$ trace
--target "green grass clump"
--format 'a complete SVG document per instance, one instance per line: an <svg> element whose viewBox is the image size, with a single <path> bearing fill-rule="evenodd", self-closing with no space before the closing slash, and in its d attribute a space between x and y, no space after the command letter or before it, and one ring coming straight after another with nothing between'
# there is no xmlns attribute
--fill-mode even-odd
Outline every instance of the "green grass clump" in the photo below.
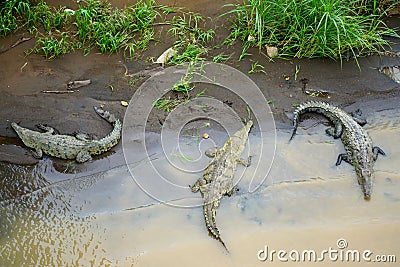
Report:
<svg viewBox="0 0 400 267"><path fill-rule="evenodd" d="M19 26L19 22L24 15L29 11L31 6L28 0L9 0L2 4L0 8L0 34L4 36L16 30Z"/></svg>
<svg viewBox="0 0 400 267"><path fill-rule="evenodd" d="M213 29L206 29L205 24L205 18L197 13L189 12L181 12L181 14L175 16L170 20L165 23L171 25L171 27L168 31L176 40L174 43L174 47L178 52L169 63L171 65L181 64L185 62L196 62L205 60L204 56L208 53L206 46L214 37L215 33ZM175 11L179 13L179 10Z"/></svg>
<svg viewBox="0 0 400 267"><path fill-rule="evenodd" d="M267 46L278 47L280 56L287 56L300 58L327 57L335 59L341 58L346 54L364 50L375 51L379 48L388 44L383 35L397 36L395 32L387 28L378 15L374 13L359 15L353 5L360 5L360 0L247 0L241 4L229 5L235 8L226 14L234 13L235 17L234 25L231 33L227 40L232 41L236 39L242 40L244 48L243 55L249 47L256 46L260 48Z"/></svg>
<svg viewBox="0 0 400 267"><path fill-rule="evenodd" d="M75 20L74 24L77 28L77 33L82 43L86 46L88 51L94 46L98 48L102 53L113 53L122 49L127 50L131 57L136 49L145 49L149 41L153 39L154 32L153 25L155 19L158 14L154 7L155 0L145 1L140 1L136 4L125 9L119 9L113 8L109 2L95 0L91 0L81 6L75 13Z"/></svg>
<svg viewBox="0 0 400 267"><path fill-rule="evenodd" d="M140 0L135 4L123 9L114 8L107 0L89 0L80 2L77 10L67 10L65 6L57 8L48 6L46 2L42 0L35 1L23 0L9 0L0 9L0 34L4 36L18 29L25 29L38 37L36 47L30 51L43 54L48 58L53 58L67 53L77 48L83 48L85 54L95 47L103 53L112 53L124 50L126 56L132 57L136 50L146 49L148 43L153 40L154 30L153 24L158 14L154 0Z"/></svg>
<svg viewBox="0 0 400 267"><path fill-rule="evenodd" d="M50 6L43 0L8 0L0 8L0 34L4 36L18 29L25 29L36 36L36 46L29 51L44 54L46 58L54 58L67 53L76 49L83 49L85 55L93 49L97 49L102 53L112 53L123 51L126 58L131 58L139 51L146 49L150 41L154 40L154 28L156 24L169 26L168 32L174 39L174 48L179 51L169 64L180 64L184 62L190 62L204 60L207 53L206 45L213 37L215 31L202 28L205 19L198 14L164 6L157 6L155 0L139 0L134 5L121 9L115 8L106 0L91 0L81 1L76 10L69 10L65 7L54 8ZM175 14L171 19L165 19L162 15ZM155 24L156 20L161 21Z"/></svg>

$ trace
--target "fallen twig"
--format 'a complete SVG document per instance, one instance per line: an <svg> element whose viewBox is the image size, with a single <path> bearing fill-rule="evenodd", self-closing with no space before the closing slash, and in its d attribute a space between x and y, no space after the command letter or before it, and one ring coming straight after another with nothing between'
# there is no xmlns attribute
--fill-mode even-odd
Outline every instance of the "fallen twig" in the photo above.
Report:
<svg viewBox="0 0 400 267"><path fill-rule="evenodd" d="M124 76L136 78L136 77L140 77L151 76L156 73L164 69L164 67L160 66L155 67L151 69L147 69L131 74L128 73L128 70L126 66L124 64L125 70Z"/></svg>
<svg viewBox="0 0 400 267"><path fill-rule="evenodd" d="M24 42L31 40L31 37L22 37L18 40L10 47L4 50L0 51L0 54L4 53L13 48L19 45Z"/></svg>
<svg viewBox="0 0 400 267"><path fill-rule="evenodd" d="M73 93L77 91L78 91L80 90L73 91L75 90L64 90L60 91L52 90L44 90L40 92L45 93L49 93L60 94L69 93Z"/></svg>

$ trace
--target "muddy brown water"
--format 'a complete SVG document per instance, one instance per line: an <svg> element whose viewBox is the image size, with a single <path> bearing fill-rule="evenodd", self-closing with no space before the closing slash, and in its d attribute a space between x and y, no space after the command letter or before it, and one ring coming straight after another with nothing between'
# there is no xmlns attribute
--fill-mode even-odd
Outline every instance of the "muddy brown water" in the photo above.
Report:
<svg viewBox="0 0 400 267"><path fill-rule="evenodd" d="M70 162L47 157L37 161L15 136L10 126L11 121L20 122L24 127L34 128L37 123L50 124L63 133L85 132L103 136L112 128L93 112L92 106L103 104L123 119L125 108L120 105L121 99L128 102L142 81L132 86L124 75L126 66L130 74L152 65L144 60L149 56L156 57L172 44L168 37L150 47L140 60L124 61L122 55L101 55L94 52L85 57L80 50L55 60L45 60L39 55L24 56L24 51L34 46L34 38L0 55L0 90L1 96L0 119L0 266L257 266L289 264L276 258L260 261L257 254L267 246L269 250L314 250L318 252L337 248L337 239L345 239L350 250L371 250L374 255L396 255L399 262L400 250L398 239L400 232L400 172L399 165L400 122L398 114L400 110L399 85L376 69L382 66L400 66L399 58L371 57L360 59L361 73L354 61L340 63L325 59L311 60L276 60L272 63L255 49L249 50L254 55L238 63L236 59L242 50L238 44L223 51L234 56L226 63L247 74L255 60L265 66L265 73L250 74L270 103L278 127L276 148L272 168L260 189L253 193L247 191L253 173L258 166L253 165L248 168L238 167L240 191L232 197L223 199L217 213L217 224L230 252L226 252L220 244L207 235L199 195L188 191L182 196L166 192L168 204L161 204L142 190L126 167L121 143L108 153L96 158L93 162L79 165ZM344 152L341 142L325 135L321 117L313 117L303 122L294 140L289 144L290 114L293 105L311 99L327 100L341 106L347 111L363 108L369 123L365 126L375 144L380 146L387 154L376 162L372 201L364 201L352 167L344 163L338 167L334 166L337 154ZM183 186L193 183L202 173L183 173L170 166L160 146L159 136L160 120L165 120L166 114L155 112L149 119L149 134L147 142L151 157L130 165L132 170L141 171L154 167L173 178L173 182ZM183 1L160 1L160 4L174 4L215 18L225 1ZM198 129L191 130L187 129L186 151L192 157L199 156L210 143L203 142L199 151ZM42 90L63 90L69 81L91 79L93 83L72 94L62 95L42 94ZM230 104L242 118L246 116L246 106L224 92L214 91L215 97ZM251 155L257 157L260 137L255 126L250 135ZM211 124L210 134L220 146L228 136L216 125ZM18 32L0 40L1 51L27 33ZM306 90L328 92L330 98L315 98L304 93L302 78L307 79ZM221 42L227 34L226 25L217 30L216 43ZM340 261L326 259L313 265L333 265ZM132 4L123 0L110 2L119 7ZM393 26L399 25L400 18L393 17L387 22ZM300 66L299 78L294 80L295 66ZM395 40L392 49L399 51L400 44ZM190 204L198 207L188 208L176 207ZM363 261L349 264L363 266ZM49 1L57 6L59 1Z"/></svg>
<svg viewBox="0 0 400 267"><path fill-rule="evenodd" d="M334 166L337 155L343 151L341 143L324 134L325 125L319 124L312 127L319 119L306 120L293 141L289 145L290 132L278 130L275 158L268 176L261 188L252 194L246 191L253 171L257 168L254 164L246 169L239 167L238 172L243 174L238 184L240 190L235 196L223 198L217 214L217 223L229 251L229 255L218 242L207 235L201 208L178 208L177 204L201 204L201 199L187 188L187 197L170 195L168 204L160 204L140 189L125 166L116 167L107 171L79 177L72 175L67 179L50 184L44 179L40 180L33 169L12 169L2 174L13 178L12 184L22 182L16 174L24 175L26 184L32 178L36 190L1 202L1 260L3 266L89 266L187 266L261 266L272 263L269 258L265 262L258 259L257 253L268 245L270 250L314 250L319 252L330 247L337 250L337 239L345 239L352 250L371 250L374 255L398 255L399 249L396 237L400 234L399 226L400 220L400 173L398 165L400 154L396 146L400 141L400 121L398 115L399 109L378 112L368 117L369 123L366 127L374 142L385 150L387 156L379 158L375 165L375 178L372 201L364 201L352 167L348 165ZM140 170L141 175L146 176L147 167L151 166L176 178L174 182L184 185L193 183L201 173L184 174L171 166L162 151L156 150L150 160L139 162L130 168ZM249 153L257 157L260 139L255 128L249 138L250 146L255 148ZM195 151L199 141L188 139L186 143ZM335 263L327 258L318 264L329 265ZM48 174L54 171L48 164L47 169L39 173ZM45 159L35 168L46 167ZM286 264L275 258L274 264ZM225 138L224 132L214 134Z"/></svg>

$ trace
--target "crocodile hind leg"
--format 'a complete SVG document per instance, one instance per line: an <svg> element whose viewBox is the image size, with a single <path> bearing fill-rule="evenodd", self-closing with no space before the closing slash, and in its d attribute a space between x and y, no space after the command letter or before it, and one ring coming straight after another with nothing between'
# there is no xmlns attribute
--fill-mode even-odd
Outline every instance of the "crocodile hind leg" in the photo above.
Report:
<svg viewBox="0 0 400 267"><path fill-rule="evenodd" d="M76 161L79 163L81 163L89 161L93 158L91 156L87 151L83 150L79 152L76 157Z"/></svg>
<svg viewBox="0 0 400 267"><path fill-rule="evenodd" d="M43 156L43 151L39 148L34 151L32 151L32 153L33 157L37 159L41 159Z"/></svg>
<svg viewBox="0 0 400 267"><path fill-rule="evenodd" d="M337 160L336 164L335 165L337 166L341 164L342 160L343 160L348 163L352 165L349 155L345 153L341 153L343 154L339 154Z"/></svg>
<svg viewBox="0 0 400 267"><path fill-rule="evenodd" d="M237 163L238 163L246 167L250 166L251 164L251 156L249 156L246 160L242 158L237 159Z"/></svg>
<svg viewBox="0 0 400 267"><path fill-rule="evenodd" d="M365 118L362 114L362 111L359 109L358 109L350 114L352 115L352 116L354 120L355 121L361 126L363 126L368 123L367 122Z"/></svg>
<svg viewBox="0 0 400 267"><path fill-rule="evenodd" d="M86 141L99 140L98 136L81 132L75 132L74 135L76 138L82 141Z"/></svg>
<svg viewBox="0 0 400 267"><path fill-rule="evenodd" d="M384 151L380 148L376 146L374 147L373 148L373 156L374 154L373 158L375 162L376 161L378 156L378 154L384 155L384 156L386 155Z"/></svg>
<svg viewBox="0 0 400 267"><path fill-rule="evenodd" d="M89 141L89 136L85 133L76 133L75 136L76 138L82 141Z"/></svg>
<svg viewBox="0 0 400 267"><path fill-rule="evenodd" d="M342 124L338 122L339 123L336 123L334 127L331 127L326 129L326 133L330 136L331 136L335 139L339 138L341 136L343 129Z"/></svg>
<svg viewBox="0 0 400 267"><path fill-rule="evenodd" d="M234 193L239 191L239 188L237 186L233 186L231 190L230 190L225 194L230 197L234 194Z"/></svg>
<svg viewBox="0 0 400 267"><path fill-rule="evenodd" d="M37 124L36 127L39 128L39 129L44 131L48 134L56 134L59 132L56 129L47 125L41 124Z"/></svg>

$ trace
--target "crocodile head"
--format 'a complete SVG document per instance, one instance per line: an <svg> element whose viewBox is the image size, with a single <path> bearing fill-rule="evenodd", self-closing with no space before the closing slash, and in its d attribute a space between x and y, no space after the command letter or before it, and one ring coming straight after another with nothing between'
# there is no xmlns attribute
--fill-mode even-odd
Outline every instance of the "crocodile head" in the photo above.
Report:
<svg viewBox="0 0 400 267"><path fill-rule="evenodd" d="M364 199L366 200L370 200L372 192L373 173L372 168L371 168L368 166L359 166L358 171L357 169L358 181L362 189L364 195Z"/></svg>

